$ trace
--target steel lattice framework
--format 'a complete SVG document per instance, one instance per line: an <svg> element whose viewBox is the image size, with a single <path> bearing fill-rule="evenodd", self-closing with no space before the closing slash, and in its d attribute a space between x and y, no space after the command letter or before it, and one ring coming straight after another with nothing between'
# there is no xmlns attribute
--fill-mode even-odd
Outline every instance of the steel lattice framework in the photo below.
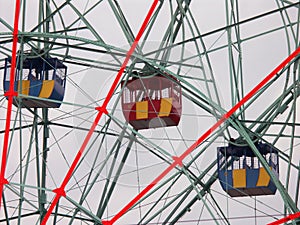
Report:
<svg viewBox="0 0 300 225"><path fill-rule="evenodd" d="M16 64L16 55L23 57L30 51L32 57L41 58L45 56L57 57L68 66L67 80L65 97L59 109L21 107L24 97L44 101L56 101L27 96L14 91L14 76L12 72L10 91L5 93L0 87L0 116L1 172L0 176L1 204L0 223L7 224L200 224L239 224L243 222L251 224L265 224L278 221L298 224L300 179L299 80L299 65L300 5L298 1L275 0L243 2L236 0L217 1L167 0L140 1L130 0L126 1L108 0L70 1L36 0L16 1L16 6L1 0L0 19L0 69L2 79L5 59L12 56L12 71ZM153 73L168 74L177 79L182 89L183 107L180 124L176 127L167 127L137 131L131 127L122 115L121 98L124 89L120 83L128 81L133 74L149 74ZM218 179L216 148L232 143L232 139L237 146L250 146L278 189L276 194L271 196L232 198L221 189ZM256 148L257 141L267 143L279 152L280 177L275 177L265 159ZM19 107L13 105L13 99L19 103Z"/></svg>

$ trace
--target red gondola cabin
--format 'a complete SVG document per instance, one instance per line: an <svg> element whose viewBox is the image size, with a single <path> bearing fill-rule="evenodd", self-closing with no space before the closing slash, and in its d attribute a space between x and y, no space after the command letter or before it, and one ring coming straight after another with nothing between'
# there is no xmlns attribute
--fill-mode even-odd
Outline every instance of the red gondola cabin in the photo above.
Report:
<svg viewBox="0 0 300 225"><path fill-rule="evenodd" d="M144 78L136 77L122 83L122 88L124 88L122 96L122 108L125 118L136 130L172 126L177 126L180 120L182 108L181 88L177 80L172 76L167 77L160 75Z"/></svg>

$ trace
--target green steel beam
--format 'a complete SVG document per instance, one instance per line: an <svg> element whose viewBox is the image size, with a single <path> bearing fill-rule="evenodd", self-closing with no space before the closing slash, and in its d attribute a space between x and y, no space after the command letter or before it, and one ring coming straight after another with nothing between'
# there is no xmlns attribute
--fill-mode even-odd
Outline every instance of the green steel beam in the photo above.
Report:
<svg viewBox="0 0 300 225"><path fill-rule="evenodd" d="M280 0L281 2L286 3L290 5L294 4L294 3L288 0ZM299 8L299 5L295 5L297 6L293 6Z"/></svg>
<svg viewBox="0 0 300 225"><path fill-rule="evenodd" d="M177 7L175 11L176 12L173 12L171 4L170 3L171 11L171 20L167 29L161 41L161 44L158 49L162 49L170 45L174 44L175 41L180 30L183 26L185 17L186 17L186 13L191 3L191 0L177 0ZM155 60L159 58L162 62L167 61L168 61L172 48L167 48L162 54L160 58L158 54L157 55L156 53ZM163 66L166 64L162 63L160 64Z"/></svg>
<svg viewBox="0 0 300 225"><path fill-rule="evenodd" d="M170 200L162 207L158 210L146 220L145 219L147 215L151 212L158 203L154 204L148 212L140 221L139 224L146 224L150 223L165 210L171 209L171 211L168 216L163 223L163 224L167 223L176 212L181 206L182 208L182 204L191 193L193 189L193 185L191 184L177 194L173 196L172 200ZM161 188L166 185L169 184L169 185L164 193L160 198L160 201L163 197L167 192L167 191L171 189L183 174L182 171L178 171L177 173L173 175L169 178L161 185L157 189ZM213 163L208 166L205 170L200 173L196 180L195 178L193 182L196 185L200 183L206 188L206 184L204 184L200 181L210 172L216 164L215 160ZM175 205L174 205L179 198L181 198L181 200ZM153 194L149 193L149 197ZM189 174L189 171L186 172ZM155 191L152 192L155 193Z"/></svg>
<svg viewBox="0 0 300 225"><path fill-rule="evenodd" d="M2 201L4 213L5 217L5 219L0 220L0 222L6 222L6 225L10 225L10 219L9 217L7 205L5 195L6 194L2 193L2 197L3 201L2 199L3 203Z"/></svg>
<svg viewBox="0 0 300 225"><path fill-rule="evenodd" d="M299 159L298 172L298 178L296 183L296 187L295 191L296 189L295 198L295 204L298 205L299 198L300 186L300 161Z"/></svg>
<svg viewBox="0 0 300 225"><path fill-rule="evenodd" d="M158 51L162 51L168 49L166 48L171 48L182 45L184 43L192 42L198 39L199 39L221 32L223 32L229 29L230 28L244 24L251 22L252 22L255 20L263 18L263 17L271 15L295 6L299 6L300 4L300 3L296 2L291 5L286 6L278 9L272 10L250 18L243 20L236 24L234 24L227 26L221 27L212 31L206 32L208 33L200 34L195 37L187 39L169 46L162 49L159 49L152 52L147 53L145 56L153 54L157 52ZM295 24L299 24L299 22L295 22ZM280 28L284 29L285 27L283 26ZM223 47L227 47L227 44L226 46Z"/></svg>
<svg viewBox="0 0 300 225"><path fill-rule="evenodd" d="M93 179L92 176L96 168L97 160L99 159L99 155L101 151L101 147L102 147L105 141L105 136L103 135L101 139L101 141L97 150L97 153L93 162L91 166L91 168L88 174L88 176L86 180L84 190L83 190L78 203L80 204L78 205L82 205L86 199L97 181L98 177L99 177L101 172L104 168L105 165L109 158L113 153L113 149L108 153L106 158L103 163L97 171ZM74 212L69 223L71 225L77 214L80 210L80 208L76 208L74 211ZM102 127L101 132L102 133L108 132L107 131L109 127L110 121L110 120ZM98 136L95 138L95 142L97 140ZM92 147L94 143L92 143L90 148ZM88 153L89 149L88 150L86 154Z"/></svg>
<svg viewBox="0 0 300 225"><path fill-rule="evenodd" d="M165 180L162 184L158 184L158 186L152 191L148 194L135 205L137 205L141 203L150 196L157 192L159 190L173 180L177 176L182 174L182 170L178 170L177 173L176 173L169 178ZM203 147L203 149L198 153L196 155L192 160L185 165L186 167L187 168L191 166L197 158L201 156L213 142L213 141L219 137L219 134L226 128L224 128L215 133L214 137L207 144L207 146ZM207 176L207 171L212 169L215 166L216 160L215 163L211 163L211 165L207 168L206 172L204 172L200 173L200 175L199 179L195 179L195 182L199 182L206 174ZM166 205L165 206L165 207L160 210L153 215L153 217L151 217L146 221L145 222L147 223L151 221L154 217L160 214L160 213L171 205L171 203ZM170 187L169 185L168 188L169 190L174 184L173 182Z"/></svg>
<svg viewBox="0 0 300 225"><path fill-rule="evenodd" d="M101 200L99 204L98 210L96 214L101 219L105 211L108 206L109 201L111 198L115 188L118 180L120 176L126 161L128 157L135 139L135 135L136 134L132 133L129 138L129 142L121 160L120 165L119 165L115 174L112 181L110 181L112 173L115 163L112 163L112 165L110 171L109 176L105 185L105 190L108 190L102 193L102 197ZM118 141L117 150L114 158L115 161L119 152L119 147L120 149L122 139L125 132L126 127L124 127L124 131L120 134L120 141ZM109 186L110 183L110 188Z"/></svg>
<svg viewBox="0 0 300 225"><path fill-rule="evenodd" d="M85 214L92 219L93 223L95 221L96 223L101 224L102 224L100 218L98 217L94 214L88 209L87 209L81 205L76 202L76 201L71 198L67 196L66 195L66 200L67 200L71 203L77 208L75 209L78 209ZM67 215L62 214L64 215L60 215L64 217ZM74 217L75 220L78 217ZM82 223L85 220L81 220Z"/></svg>
<svg viewBox="0 0 300 225"><path fill-rule="evenodd" d="M195 202L199 201L200 198L199 195L203 196L201 197L205 196L205 195L211 186L217 179L217 172L215 172L206 183L205 188L204 188L191 200L190 201L184 208L184 209L177 214L176 217L174 217L172 221L165 221L167 222L171 225L176 224L181 217L189 211L188 209L190 209L195 203Z"/></svg>
<svg viewBox="0 0 300 225"><path fill-rule="evenodd" d="M231 102L232 106L233 106L243 98L244 96L243 71L242 73L242 52L240 30L239 10L238 5L238 1L230 0L226 0L226 21L228 29L226 29L228 42L227 46L228 50L229 60L228 64L229 66L229 71L231 91L231 98L232 98ZM243 107L241 107L240 112L241 118L244 119L245 117ZM237 42L233 43L232 36L234 36L236 41Z"/></svg>
<svg viewBox="0 0 300 225"><path fill-rule="evenodd" d="M114 0L108 0L108 2L123 32L123 33L125 36L129 45L130 45L134 42L135 36L133 33L133 32L128 23L118 2ZM136 47L136 51L139 52L141 51L139 44Z"/></svg>

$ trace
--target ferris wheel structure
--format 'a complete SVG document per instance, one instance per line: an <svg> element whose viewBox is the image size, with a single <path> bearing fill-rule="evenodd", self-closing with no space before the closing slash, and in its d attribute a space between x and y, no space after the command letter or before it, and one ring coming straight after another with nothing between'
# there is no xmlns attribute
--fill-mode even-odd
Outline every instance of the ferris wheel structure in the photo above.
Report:
<svg viewBox="0 0 300 225"><path fill-rule="evenodd" d="M1 195L0 224L92 224L97 225L128 224L242 224L288 224L295 225L299 223L300 161L299 73L300 5L298 1L276 0L243 2L236 0L219 1L163 0L143 1L91 0L87 1L17 0L15 6L2 1L0 12L0 77L3 81L0 91L0 147L1 156L0 189Z"/></svg>

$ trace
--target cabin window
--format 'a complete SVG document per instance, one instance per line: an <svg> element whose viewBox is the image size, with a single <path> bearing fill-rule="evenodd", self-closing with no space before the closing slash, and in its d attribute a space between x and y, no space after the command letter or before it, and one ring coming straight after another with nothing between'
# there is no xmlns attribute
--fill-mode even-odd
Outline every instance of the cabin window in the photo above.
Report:
<svg viewBox="0 0 300 225"><path fill-rule="evenodd" d="M166 88L162 90L162 98L169 98L170 96L169 89L171 88Z"/></svg>
<svg viewBox="0 0 300 225"><path fill-rule="evenodd" d="M127 103L131 103L132 98L131 100L131 92L130 91L126 86L123 91L123 97L124 95L123 100L123 102L127 104Z"/></svg>

